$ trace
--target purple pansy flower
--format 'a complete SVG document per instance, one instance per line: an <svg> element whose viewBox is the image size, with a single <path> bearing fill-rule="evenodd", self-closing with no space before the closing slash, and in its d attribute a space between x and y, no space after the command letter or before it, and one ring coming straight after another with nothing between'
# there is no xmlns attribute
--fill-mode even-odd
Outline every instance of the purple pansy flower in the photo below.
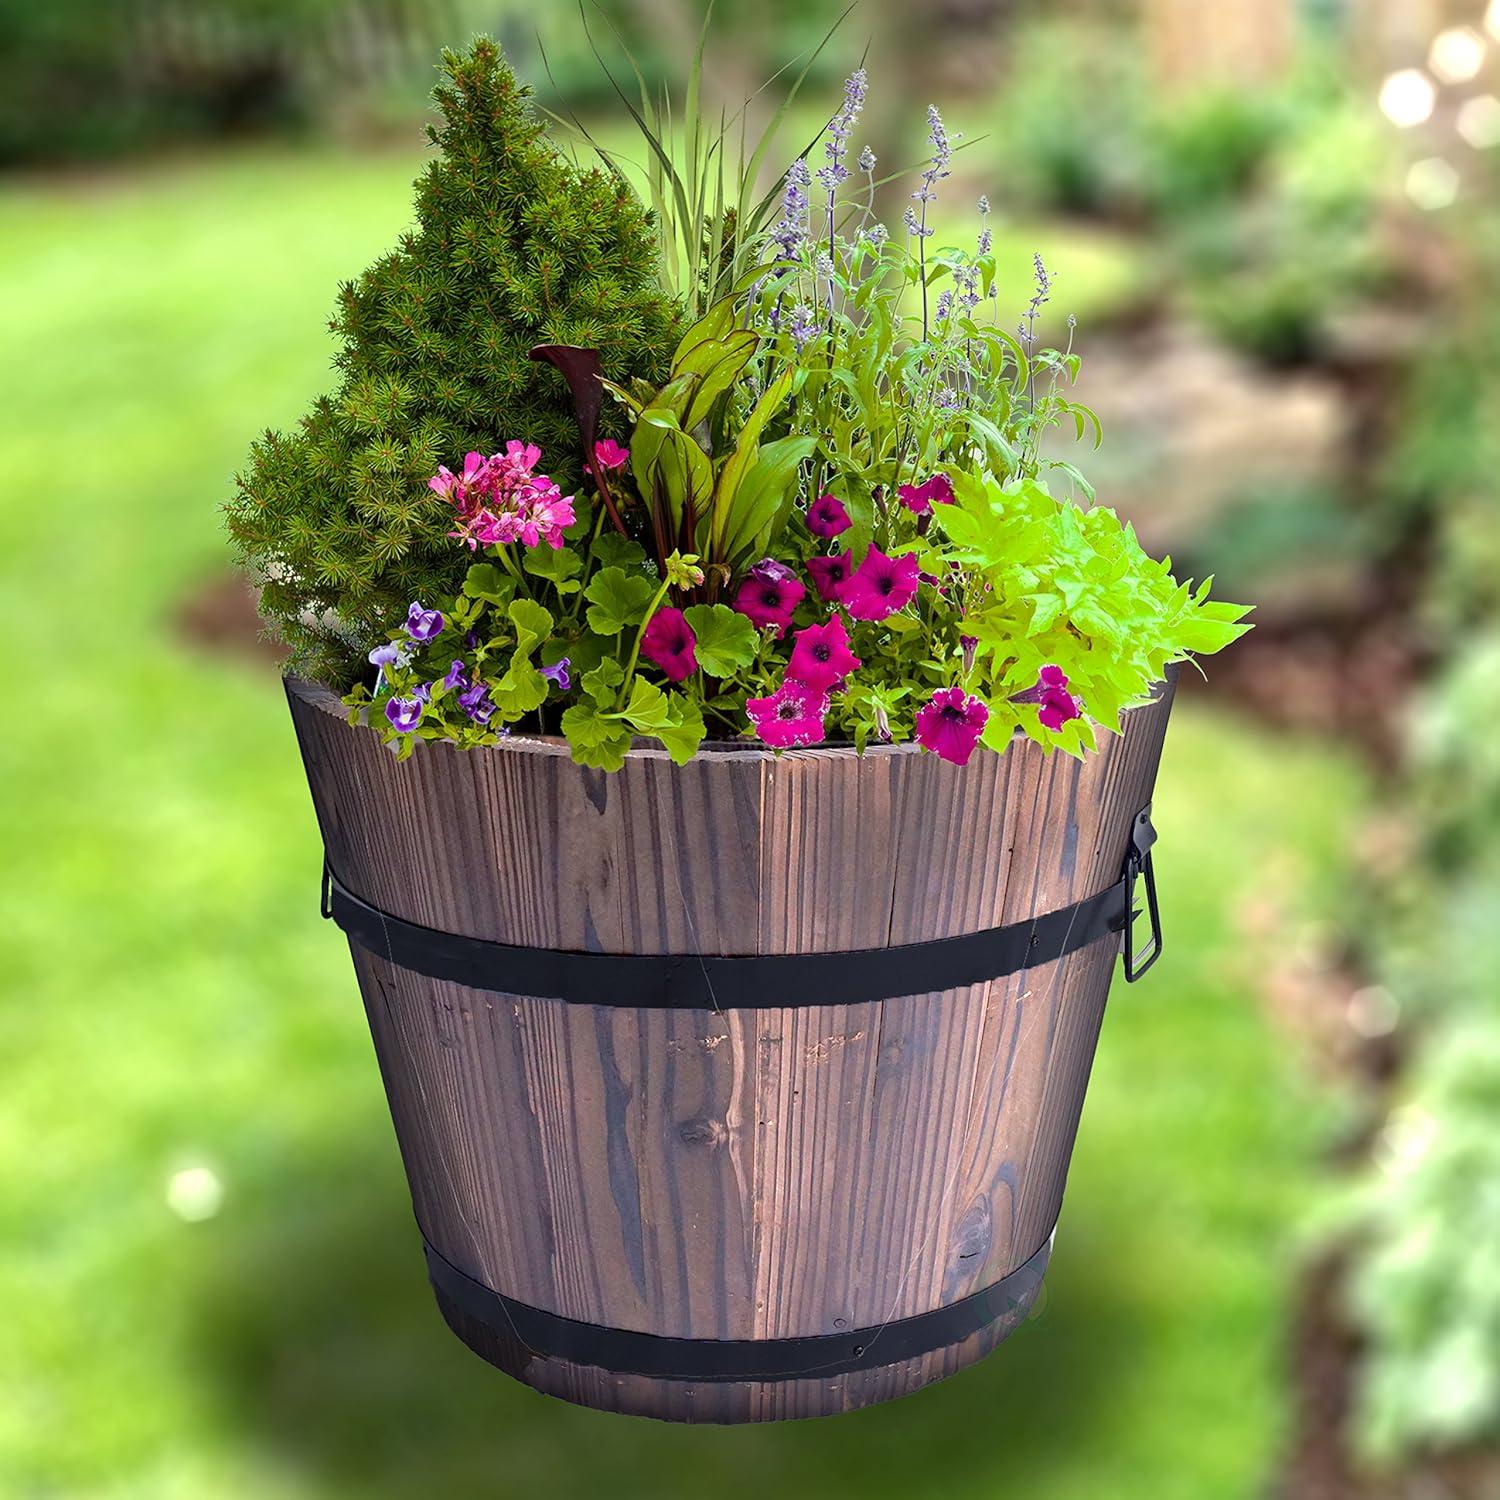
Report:
<svg viewBox="0 0 1500 1500"><path fill-rule="evenodd" d="M442 615L437 609L426 610L416 601L410 605L404 628L412 640L420 642L430 641L443 631L445 621Z"/></svg>
<svg viewBox="0 0 1500 1500"><path fill-rule="evenodd" d="M470 719L482 726L487 725L495 710L495 706L490 699L487 685L481 681L477 681L459 695L458 702Z"/></svg>
<svg viewBox="0 0 1500 1500"><path fill-rule="evenodd" d="M385 716L398 733L409 733L416 728L422 717L424 710L424 702L416 696L407 699L395 698L388 700L385 706Z"/></svg>

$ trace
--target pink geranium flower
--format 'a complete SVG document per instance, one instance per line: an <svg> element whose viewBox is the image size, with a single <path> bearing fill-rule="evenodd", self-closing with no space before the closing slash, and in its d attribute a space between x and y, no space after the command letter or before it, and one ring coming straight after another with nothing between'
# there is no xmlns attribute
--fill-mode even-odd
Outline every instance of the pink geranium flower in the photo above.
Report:
<svg viewBox="0 0 1500 1500"><path fill-rule="evenodd" d="M493 455L489 462L489 472L492 485L501 493L523 488L532 484L535 469L541 458L541 451L538 446L511 439L506 445L506 453Z"/></svg>
<svg viewBox="0 0 1500 1500"><path fill-rule="evenodd" d="M835 614L827 623L806 627L798 632L786 671L787 678L824 694L839 686L849 674L862 664L849 648L847 632L842 616Z"/></svg>
<svg viewBox="0 0 1500 1500"><path fill-rule="evenodd" d="M847 550L827 556L810 558L807 565L819 598L828 603L838 602L840 590L852 573L852 553Z"/></svg>
<svg viewBox="0 0 1500 1500"><path fill-rule="evenodd" d="M662 671L671 682L682 682L699 668L695 654L696 637L681 611L672 607L663 607L653 615L641 638L641 653Z"/></svg>
<svg viewBox="0 0 1500 1500"><path fill-rule="evenodd" d="M612 439L603 439L594 444L594 458L599 467L606 471L612 471L623 467L629 461L629 450Z"/></svg>
<svg viewBox="0 0 1500 1500"><path fill-rule="evenodd" d="M815 535L827 539L838 536L853 524L844 503L831 494L824 494L809 507L807 518L808 529Z"/></svg>
<svg viewBox="0 0 1500 1500"><path fill-rule="evenodd" d="M814 745L825 737L824 718L827 711L827 697L806 684L787 678L772 696L746 700L746 710L760 739L773 748Z"/></svg>
<svg viewBox="0 0 1500 1500"><path fill-rule="evenodd" d="M946 474L936 473L921 485L903 485L898 488L898 498L903 505L917 516L930 514L933 503L954 503L955 495L951 482Z"/></svg>
<svg viewBox="0 0 1500 1500"><path fill-rule="evenodd" d="M555 550L563 546L565 528L575 523L573 496L561 497L559 487L546 476L536 476L528 493L517 497L517 513L520 519L518 534L525 547L534 547L545 542Z"/></svg>
<svg viewBox="0 0 1500 1500"><path fill-rule="evenodd" d="M853 618L873 621L880 620L903 608L916 594L919 578L919 568L916 556L910 553L893 559L872 545L856 570L841 587L838 597Z"/></svg>
<svg viewBox="0 0 1500 1500"><path fill-rule="evenodd" d="M1047 729L1057 733L1068 722L1082 717L1081 703L1067 690L1069 678L1055 665L1045 665L1040 670L1036 685L1010 697L1013 703L1039 705L1039 721Z"/></svg>
<svg viewBox="0 0 1500 1500"><path fill-rule="evenodd" d="M918 743L944 760L961 766L967 763L987 723L989 711L982 701L968 694L960 686L938 691L916 716L915 735Z"/></svg>
<svg viewBox="0 0 1500 1500"><path fill-rule="evenodd" d="M790 623L797 605L805 595L807 589L786 566L767 558L751 568L742 582L733 601L733 608L746 616L759 628L774 627L780 636Z"/></svg>
<svg viewBox="0 0 1500 1500"><path fill-rule="evenodd" d="M440 466L436 475L428 481L430 488L447 499L463 512L474 508L489 482L489 461L480 452L472 451L466 454L462 475L455 475L444 466Z"/></svg>

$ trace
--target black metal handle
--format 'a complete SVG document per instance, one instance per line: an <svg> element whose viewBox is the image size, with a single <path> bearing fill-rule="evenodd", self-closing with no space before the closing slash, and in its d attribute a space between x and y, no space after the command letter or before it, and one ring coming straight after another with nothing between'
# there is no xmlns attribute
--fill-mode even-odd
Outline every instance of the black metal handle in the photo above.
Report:
<svg viewBox="0 0 1500 1500"><path fill-rule="evenodd" d="M1124 933L1124 964L1126 981L1131 984L1140 979L1160 957L1163 942L1159 908L1151 852L1157 836L1151 821L1151 805L1147 804L1137 815L1132 826L1130 844L1126 854L1125 873L1127 900ZM1134 904L1136 881L1144 877L1147 913L1150 924L1150 942L1143 959L1136 949L1134 937L1134 923L1137 913Z"/></svg>

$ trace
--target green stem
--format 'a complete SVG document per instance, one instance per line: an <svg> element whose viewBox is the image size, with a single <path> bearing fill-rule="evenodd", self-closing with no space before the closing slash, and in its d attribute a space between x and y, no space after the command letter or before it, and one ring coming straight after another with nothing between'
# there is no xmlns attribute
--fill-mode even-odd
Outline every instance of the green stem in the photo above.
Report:
<svg viewBox="0 0 1500 1500"><path fill-rule="evenodd" d="M670 586L670 580L664 580L648 607L638 631L621 686L616 709L622 708L628 700L629 691L639 658L644 634L652 618L659 608Z"/></svg>

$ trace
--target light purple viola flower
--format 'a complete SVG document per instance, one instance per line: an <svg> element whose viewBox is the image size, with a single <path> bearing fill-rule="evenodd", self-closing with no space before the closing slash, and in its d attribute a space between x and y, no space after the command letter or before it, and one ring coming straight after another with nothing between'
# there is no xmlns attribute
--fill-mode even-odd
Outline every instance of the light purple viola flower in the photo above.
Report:
<svg viewBox="0 0 1500 1500"><path fill-rule="evenodd" d="M415 696L407 699L395 698L388 700L385 706L385 716L398 733L409 733L415 729L423 716L424 704L420 698Z"/></svg>
<svg viewBox="0 0 1500 1500"><path fill-rule="evenodd" d="M445 623L442 614L436 609L426 610L416 601L410 605L404 628L413 641L427 642L442 632Z"/></svg>
<svg viewBox="0 0 1500 1500"><path fill-rule="evenodd" d="M407 642L390 641L377 646L368 653L368 661L382 670L391 667L404 666L410 657L411 649Z"/></svg>
<svg viewBox="0 0 1500 1500"><path fill-rule="evenodd" d="M571 685L569 674L570 659L566 655L550 666L543 666L540 670L541 675L550 681L562 692L568 691Z"/></svg>

